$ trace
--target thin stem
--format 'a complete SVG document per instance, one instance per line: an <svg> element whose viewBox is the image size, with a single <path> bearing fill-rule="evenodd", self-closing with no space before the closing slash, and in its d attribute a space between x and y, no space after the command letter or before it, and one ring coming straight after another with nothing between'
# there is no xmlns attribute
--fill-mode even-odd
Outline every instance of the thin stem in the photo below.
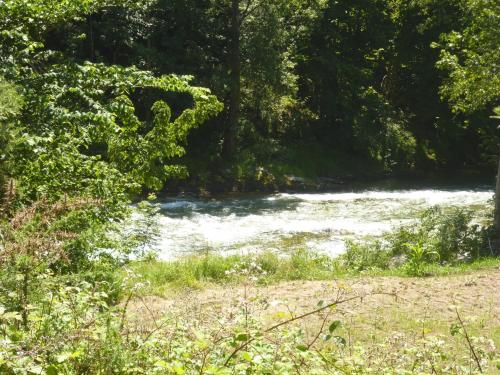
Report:
<svg viewBox="0 0 500 375"><path fill-rule="evenodd" d="M270 327L263 331L264 334L275 330L281 327L310 316L314 315L331 308L351 301L357 300L361 300L366 296L355 296L342 300L338 300L315 310L306 313L289 319L277 324ZM224 366L228 366L229 362L233 359L236 354L245 348L254 341L255 341L256 337L255 336L250 338L238 347L229 355L224 364ZM394 294L386 293L374 293L378 295L381 294L388 294L394 296Z"/></svg>
<svg viewBox="0 0 500 375"><path fill-rule="evenodd" d="M458 308L455 308L456 314L459 322L462 328L471 353L477 365L480 372L483 373L483 370L479 359L467 331L464 323L459 313Z"/></svg>

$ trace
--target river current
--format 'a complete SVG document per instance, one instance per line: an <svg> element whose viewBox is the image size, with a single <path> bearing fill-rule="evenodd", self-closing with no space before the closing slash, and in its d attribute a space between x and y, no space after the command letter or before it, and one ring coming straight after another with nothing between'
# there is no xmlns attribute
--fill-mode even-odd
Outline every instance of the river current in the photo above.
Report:
<svg viewBox="0 0 500 375"><path fill-rule="evenodd" d="M474 210L479 221L489 212L493 191L488 189L460 190L421 189L384 191L369 190L353 192L305 194L279 194L267 196L241 196L207 200L195 199L170 199L163 201L160 220L161 236L158 246L160 257L164 259L170 259L185 255L209 251L224 254L241 254L268 250L272 251L285 252L295 248L309 248L335 257L344 251L346 240L362 240L378 236L398 226L414 222L423 211L434 206L440 206L444 208L461 207Z"/></svg>

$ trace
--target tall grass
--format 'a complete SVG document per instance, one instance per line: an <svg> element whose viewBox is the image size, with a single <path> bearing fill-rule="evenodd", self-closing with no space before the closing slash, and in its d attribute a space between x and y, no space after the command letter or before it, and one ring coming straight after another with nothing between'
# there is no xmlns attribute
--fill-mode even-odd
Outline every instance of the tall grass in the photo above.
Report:
<svg viewBox="0 0 500 375"><path fill-rule="evenodd" d="M375 266L364 269L353 268L345 263L343 258L333 258L307 250L297 250L287 255L281 255L271 252L267 252L251 255L237 255L225 256L209 253L168 261L150 260L136 261L128 265L138 276L149 284L147 293L159 295L163 295L180 288L201 288L215 284L219 285L238 284L250 277L254 278L259 284L271 284L285 281L308 280L329 280L352 277L393 276L406 277L411 276L404 265L391 268L382 268ZM430 276L442 276L465 273L477 270L500 267L500 258L482 258L473 262L444 265L434 264L422 264L422 274Z"/></svg>
<svg viewBox="0 0 500 375"><path fill-rule="evenodd" d="M133 271L144 278L151 286L152 291L161 293L167 286L199 288L205 284L215 283L219 284L236 283L250 276L257 279L261 283L269 283L287 280L321 280L330 279L338 275L337 263L334 259L306 250L297 250L287 255L279 255L273 252L265 252L253 255L238 255L224 256L211 253L186 257L171 261L159 261L153 260L137 261L128 265Z"/></svg>

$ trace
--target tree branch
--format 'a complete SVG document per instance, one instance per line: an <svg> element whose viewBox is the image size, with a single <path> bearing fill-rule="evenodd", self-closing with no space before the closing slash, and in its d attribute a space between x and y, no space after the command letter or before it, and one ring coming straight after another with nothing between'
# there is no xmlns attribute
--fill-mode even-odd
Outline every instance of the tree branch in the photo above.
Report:
<svg viewBox="0 0 500 375"><path fill-rule="evenodd" d="M301 320L307 317L314 315L331 308L351 301L364 299L367 295L362 296L358 296L347 298L342 300L338 300L322 307L298 316L289 319L274 325L270 327L263 331L264 334L275 330L281 327L292 323L298 320ZM236 354L245 348L254 341L255 341L256 337L251 337L238 347L229 355L224 364L224 366L228 366L229 362L233 359ZM397 297L397 295L392 293L375 293L369 295L381 295L383 294L392 296Z"/></svg>

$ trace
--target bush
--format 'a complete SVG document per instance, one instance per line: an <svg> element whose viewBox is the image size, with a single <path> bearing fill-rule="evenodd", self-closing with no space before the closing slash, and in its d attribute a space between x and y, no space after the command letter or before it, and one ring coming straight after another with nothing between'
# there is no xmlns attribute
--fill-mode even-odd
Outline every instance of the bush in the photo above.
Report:
<svg viewBox="0 0 500 375"><path fill-rule="evenodd" d="M420 246L426 249L429 253L434 252L438 254L438 258L441 263L451 263L463 260L476 259L487 254L485 245L486 231L473 222L474 216L472 211L456 208L446 211L438 207L434 207L424 212L421 216L417 225L411 225L405 226L387 236L388 246L394 255L401 254L409 255L409 249L412 246Z"/></svg>
<svg viewBox="0 0 500 375"><path fill-rule="evenodd" d="M359 243L352 241L347 242L346 252L340 256L339 261L346 268L358 272L373 269L388 269L391 258L391 252L386 249L381 241L377 240L368 244L364 243Z"/></svg>
<svg viewBox="0 0 500 375"><path fill-rule="evenodd" d="M271 329L252 317L248 303L263 304L252 308L268 309L269 301L249 296L220 318L218 327L208 327L180 316L167 316L148 327L142 320L138 327L128 320L127 307L131 298L141 298L149 283L154 289L174 283L185 286L196 286L200 282L244 282L246 287L269 281L319 279L333 278L342 269L337 260L306 250L298 250L284 256L271 252L254 255L225 257L211 254L168 262L154 261L149 255L146 260L133 263L132 268L144 274L145 278L137 278L133 272L116 273L119 262L107 252L93 246L116 245L115 240L99 243L100 236L91 235L92 222L83 227L79 211L87 218L93 202L67 201L54 204L40 202L19 212L3 226L0 253L0 374L165 374L279 374L304 371L313 374L405 373L412 374L430 372L428 357L447 358L449 347L433 346L431 341L421 344L394 346L390 343L368 349L357 346L345 349L345 340L335 332L340 323L334 322L317 332L313 341L298 327L282 321ZM463 226L465 216L438 217L433 214L413 228L405 227L370 247L351 244L340 262L357 270L388 267L392 257L398 254L408 254L408 270L420 276L423 262L431 262L430 254L420 246L410 244L426 238L423 230L429 230L432 246L454 253L453 238L445 229L456 231ZM148 246L141 246L155 229L139 227L137 234L133 231L113 249L124 252L125 259L131 248L139 246L142 254ZM454 373L460 373L459 358L434 364L438 369L453 366ZM490 353L482 341L478 341L480 359L486 363ZM381 357L388 349L394 354L393 363L366 359ZM458 244L463 247L479 232L473 231L462 237ZM156 207L145 204L145 214L155 216ZM406 250L398 248L399 243L406 243ZM76 222L85 230L78 233ZM374 355L366 357L367 349Z"/></svg>
<svg viewBox="0 0 500 375"><path fill-rule="evenodd" d="M366 243L351 242L347 244L347 251L339 259L344 267L358 271L373 269L384 269L404 265L409 274L416 276L423 276L423 266L430 263L451 264L478 259L483 256L489 255L486 242L488 230L474 223L474 217L473 212L458 208L445 211L437 206L424 212L417 223L403 226L396 230L385 234L382 238Z"/></svg>

